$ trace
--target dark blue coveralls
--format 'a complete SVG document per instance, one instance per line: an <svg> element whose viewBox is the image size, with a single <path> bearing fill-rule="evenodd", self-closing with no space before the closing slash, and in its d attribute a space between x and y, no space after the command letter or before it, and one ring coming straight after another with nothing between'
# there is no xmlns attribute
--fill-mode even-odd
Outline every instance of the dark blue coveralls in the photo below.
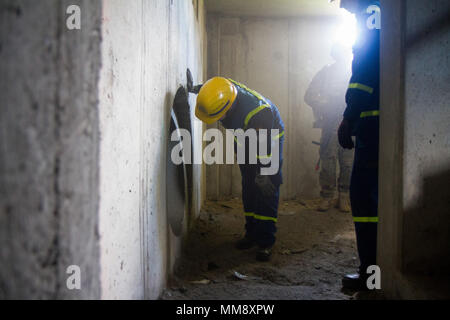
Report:
<svg viewBox="0 0 450 320"><path fill-rule="evenodd" d="M350 185L350 198L356 234L358 251L360 262L359 274L366 275L367 267L376 264L376 250L378 215L378 162L379 140L379 111L380 35L380 29L375 27L373 17L374 12L367 9L376 6L380 8L379 1L368 1L356 16L360 33L357 41L353 49L354 57L352 68L352 75L346 97L347 107L343 116L351 123L353 133L356 137L355 156Z"/></svg>
<svg viewBox="0 0 450 320"><path fill-rule="evenodd" d="M246 160L245 164L240 164L240 169L242 177L242 197L246 220L246 237L254 241L261 248L270 248L275 242L275 238L280 186L282 183L282 157L284 138L284 125L277 108L272 102L255 91L248 88L244 85L233 80L229 79L236 87L238 91L237 97L232 107L227 113L225 118L221 120L222 125L227 129L243 129L244 131L248 129L267 129L268 140L267 151L267 155L271 155L271 143L279 142L279 168L277 173L270 176L271 181L274 185L276 189L275 193L270 197L265 197L255 183L255 178L260 172L261 168L268 165L264 165L257 161L257 164L250 164L248 150L248 138L245 144L245 148ZM276 137L271 137L271 129L278 129L279 133ZM235 148L243 147L236 140L235 142Z"/></svg>

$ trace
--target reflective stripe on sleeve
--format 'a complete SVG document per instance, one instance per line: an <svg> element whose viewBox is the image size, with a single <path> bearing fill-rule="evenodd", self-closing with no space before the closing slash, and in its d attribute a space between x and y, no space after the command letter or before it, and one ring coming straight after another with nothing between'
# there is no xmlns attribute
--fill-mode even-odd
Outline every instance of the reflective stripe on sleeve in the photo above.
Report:
<svg viewBox="0 0 450 320"><path fill-rule="evenodd" d="M270 106L266 104L264 104L254 109L248 113L245 119L244 124L244 129L246 129L248 125L248 124L252 117L256 115L257 113L266 108L270 108Z"/></svg>
<svg viewBox="0 0 450 320"><path fill-rule="evenodd" d="M379 116L379 110L373 110L371 111L367 111L363 112L360 114L360 118L372 117L373 116Z"/></svg>
<svg viewBox="0 0 450 320"><path fill-rule="evenodd" d="M373 88L363 84L359 83L350 83L348 88L351 89L356 89L364 91L370 93L368 94L372 94L374 90Z"/></svg>

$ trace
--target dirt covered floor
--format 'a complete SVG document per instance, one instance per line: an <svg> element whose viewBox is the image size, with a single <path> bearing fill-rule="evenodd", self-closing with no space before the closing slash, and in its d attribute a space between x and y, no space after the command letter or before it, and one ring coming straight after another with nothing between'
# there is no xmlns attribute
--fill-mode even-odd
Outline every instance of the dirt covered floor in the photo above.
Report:
<svg viewBox="0 0 450 320"><path fill-rule="evenodd" d="M343 292L341 288L341 278L343 274L356 272L358 264L354 230L351 214L332 209L326 213L314 211L315 201L293 201L280 203L277 239L270 262L259 262L255 260L256 248L245 251L239 251L233 246L244 234L244 218L242 204L239 198L232 201L206 202L199 218L188 239L184 257L161 299L214 299L223 300L232 299L291 300L354 299L359 297L356 292Z"/></svg>

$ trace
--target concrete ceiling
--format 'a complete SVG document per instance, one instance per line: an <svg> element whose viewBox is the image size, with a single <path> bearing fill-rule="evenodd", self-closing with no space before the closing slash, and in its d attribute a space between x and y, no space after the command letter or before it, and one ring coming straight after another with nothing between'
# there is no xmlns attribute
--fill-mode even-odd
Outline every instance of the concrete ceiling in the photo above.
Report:
<svg viewBox="0 0 450 320"><path fill-rule="evenodd" d="M220 13L226 15L251 16L324 16L337 15L339 12L339 1L336 1L331 5L328 0L205 0L206 5L208 12L215 13Z"/></svg>

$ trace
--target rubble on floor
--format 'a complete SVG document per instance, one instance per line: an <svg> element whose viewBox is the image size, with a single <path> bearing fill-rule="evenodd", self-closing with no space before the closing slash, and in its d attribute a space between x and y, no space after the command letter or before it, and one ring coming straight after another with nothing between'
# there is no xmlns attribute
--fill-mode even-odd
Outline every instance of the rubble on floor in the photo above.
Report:
<svg viewBox="0 0 450 320"><path fill-rule="evenodd" d="M270 299L274 300L283 299L289 300L306 299L355 299L355 292L343 292L341 286L341 275L356 272L358 263L353 222L350 213L343 213L333 208L324 214L313 210L315 200L303 201L292 201L280 203L278 223L277 242L270 262L259 262L255 261L256 249L239 251L234 248L235 242L243 236L245 219L240 198L227 201L207 201L196 224L189 237L184 256L171 281L169 287L160 299ZM206 279L202 282L193 282Z"/></svg>

